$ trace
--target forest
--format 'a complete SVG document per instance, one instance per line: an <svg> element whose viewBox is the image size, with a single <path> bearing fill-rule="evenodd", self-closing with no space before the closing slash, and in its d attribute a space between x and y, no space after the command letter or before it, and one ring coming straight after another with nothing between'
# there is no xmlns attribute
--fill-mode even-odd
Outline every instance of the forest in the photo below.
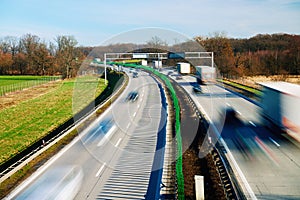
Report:
<svg viewBox="0 0 300 200"><path fill-rule="evenodd" d="M210 51L214 52L214 63L224 77L233 78L256 75L300 75L300 35L282 34L259 34L250 38L228 38L224 33L215 33L208 37L196 36L193 40L171 45L169 45L158 37L154 37L144 45L127 43L125 44L113 44L105 46L91 47L78 46L77 40L72 36L58 36L52 41L46 42L36 35L28 34L20 37L8 36L0 38L0 75L61 75L65 78L76 76L77 72L84 61L88 58L89 60L98 57L103 58L103 53L108 52L143 52L149 50L157 52L176 51Z"/></svg>
<svg viewBox="0 0 300 200"><path fill-rule="evenodd" d="M77 47L78 41L72 36L58 36L55 38L55 42L46 42L36 35L27 34L19 38L11 36L4 37L0 41L0 75L61 75L65 78L75 76L80 65L85 57L82 51Z"/></svg>
<svg viewBox="0 0 300 200"><path fill-rule="evenodd" d="M197 37L195 38L200 44L204 46L207 51L213 51L215 55L215 63L218 67L224 77L235 77L259 75L299 75L300 71L300 35L280 34L259 34L248 39L241 39L227 38L217 33L214 37L207 38Z"/></svg>

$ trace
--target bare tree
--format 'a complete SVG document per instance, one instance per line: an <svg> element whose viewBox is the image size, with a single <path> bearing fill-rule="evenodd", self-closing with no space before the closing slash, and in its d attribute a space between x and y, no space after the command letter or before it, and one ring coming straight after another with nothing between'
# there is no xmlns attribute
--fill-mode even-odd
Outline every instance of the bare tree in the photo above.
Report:
<svg viewBox="0 0 300 200"><path fill-rule="evenodd" d="M233 50L231 46L231 44L228 38L226 38L225 33L221 32L222 33L216 32L212 34L214 35L214 37L204 38L206 37L201 37L199 36L194 39L203 46L207 51L211 51L214 52L214 56L215 58L214 60L220 71L223 75L227 77L228 76L237 75L237 71L235 65L234 55Z"/></svg>
<svg viewBox="0 0 300 200"><path fill-rule="evenodd" d="M164 49L167 45L168 46L167 42L162 40L162 39L157 36L154 36L147 42L148 48L160 49Z"/></svg>
<svg viewBox="0 0 300 200"><path fill-rule="evenodd" d="M19 50L21 52L26 56L27 64L26 70L25 73L36 74L36 69L38 68L37 59L37 55L36 55L38 51L40 43L40 39L38 36L29 34L26 34L20 39Z"/></svg>
<svg viewBox="0 0 300 200"><path fill-rule="evenodd" d="M78 58L82 56L80 51L75 47L78 43L76 39L72 36L58 36L55 40L57 44L56 57L57 64L61 66L61 72L63 76L63 78L69 78L73 76L77 70L78 66Z"/></svg>

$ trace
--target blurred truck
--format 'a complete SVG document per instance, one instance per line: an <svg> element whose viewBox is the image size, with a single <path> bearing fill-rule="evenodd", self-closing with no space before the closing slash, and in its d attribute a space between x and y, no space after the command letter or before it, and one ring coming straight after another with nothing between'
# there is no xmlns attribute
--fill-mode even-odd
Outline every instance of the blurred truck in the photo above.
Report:
<svg viewBox="0 0 300 200"><path fill-rule="evenodd" d="M178 63L177 64L177 69L179 73L184 74L190 74L191 72L191 67L189 63L180 62Z"/></svg>
<svg viewBox="0 0 300 200"><path fill-rule="evenodd" d="M263 83L258 83L262 86L263 94L261 100L261 110L262 122L274 131L275 130L283 131L287 133L287 134L300 142L300 86L298 85L285 82L267 82Z"/></svg>
<svg viewBox="0 0 300 200"><path fill-rule="evenodd" d="M214 83L216 80L216 68L208 66L196 66L196 72L197 82L200 84Z"/></svg>

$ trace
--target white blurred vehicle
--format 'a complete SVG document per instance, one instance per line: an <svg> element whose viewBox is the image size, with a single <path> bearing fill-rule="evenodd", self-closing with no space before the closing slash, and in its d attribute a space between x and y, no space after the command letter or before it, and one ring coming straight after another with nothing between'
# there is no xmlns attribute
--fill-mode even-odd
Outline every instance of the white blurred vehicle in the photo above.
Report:
<svg viewBox="0 0 300 200"><path fill-rule="evenodd" d="M197 82L200 84L202 84L215 83L216 79L216 69L212 67L208 66L196 66L196 70L197 70L196 74L197 78Z"/></svg>
<svg viewBox="0 0 300 200"><path fill-rule="evenodd" d="M190 74L191 72L191 68L190 63L186 63L181 62L177 63L177 67L178 73L183 74Z"/></svg>
<svg viewBox="0 0 300 200"><path fill-rule="evenodd" d="M262 120L270 129L275 130L280 129L280 131L284 131L288 133L293 138L300 142L300 120L299 122L300 116L300 86L298 85L285 82L266 82L262 83L258 83L263 87L263 94L261 100L261 115L263 118Z"/></svg>
<svg viewBox="0 0 300 200"><path fill-rule="evenodd" d="M36 180L23 192L18 195L15 199L18 200L59 200L69 200L74 199L80 188L82 183L83 175L81 168L74 166L63 166L48 170L43 174Z"/></svg>

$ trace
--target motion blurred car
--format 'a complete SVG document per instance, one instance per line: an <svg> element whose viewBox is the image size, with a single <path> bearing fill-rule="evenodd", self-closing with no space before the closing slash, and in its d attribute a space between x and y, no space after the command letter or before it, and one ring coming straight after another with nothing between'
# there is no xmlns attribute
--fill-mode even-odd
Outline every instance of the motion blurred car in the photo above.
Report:
<svg viewBox="0 0 300 200"><path fill-rule="evenodd" d="M137 72L133 72L133 78L137 78L138 77L138 73Z"/></svg>
<svg viewBox="0 0 300 200"><path fill-rule="evenodd" d="M227 107L225 110L225 115L226 119L225 117L226 122L237 122L241 121L239 119L239 113L232 107Z"/></svg>
<svg viewBox="0 0 300 200"><path fill-rule="evenodd" d="M177 75L176 78L176 80L181 80L182 78L182 76L181 75Z"/></svg>
<svg viewBox="0 0 300 200"><path fill-rule="evenodd" d="M200 86L198 84L197 86L193 86L193 89L194 93L198 94L203 92L202 91L202 90Z"/></svg>
<svg viewBox="0 0 300 200"><path fill-rule="evenodd" d="M57 200L61 199L70 200L74 199L81 186L82 181L83 177L83 173L80 167L76 166L59 166L61 167L56 167L47 171L43 174L31 185L22 193L15 198L17 200L22 200L26 199L31 200L46 200L50 199Z"/></svg>
<svg viewBox="0 0 300 200"><path fill-rule="evenodd" d="M129 101L133 102L137 100L139 95L138 96L138 92L137 91L133 91L129 93L127 97L127 101Z"/></svg>

